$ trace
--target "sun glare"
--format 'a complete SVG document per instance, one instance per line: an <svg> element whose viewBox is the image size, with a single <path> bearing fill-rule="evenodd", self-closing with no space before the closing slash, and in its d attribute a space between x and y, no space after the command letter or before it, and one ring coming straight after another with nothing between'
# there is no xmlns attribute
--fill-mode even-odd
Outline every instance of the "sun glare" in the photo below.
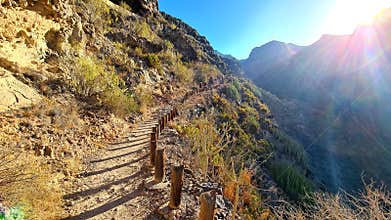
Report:
<svg viewBox="0 0 391 220"><path fill-rule="evenodd" d="M355 28L359 25L368 25L372 24L374 17L383 9L391 6L391 0L336 0L335 6L332 10L328 20L326 23L326 31L330 34L348 34L353 32Z"/></svg>

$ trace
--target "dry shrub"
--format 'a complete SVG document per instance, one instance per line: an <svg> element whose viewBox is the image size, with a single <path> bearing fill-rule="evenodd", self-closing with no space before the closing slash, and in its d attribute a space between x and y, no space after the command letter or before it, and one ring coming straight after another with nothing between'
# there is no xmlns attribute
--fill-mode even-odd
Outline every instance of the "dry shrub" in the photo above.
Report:
<svg viewBox="0 0 391 220"><path fill-rule="evenodd" d="M207 83L210 78L215 78L221 75L223 75L222 74L216 66L210 64L200 63L196 63L192 64L194 71L194 75L195 81L199 83L203 82Z"/></svg>
<svg viewBox="0 0 391 220"><path fill-rule="evenodd" d="M230 167L226 166L224 175L225 179L224 183L224 196L230 200L233 204L233 216L239 213L245 219L258 219L261 215L263 210L260 205L261 203L260 196L257 190L252 181L253 173L252 171L242 166L238 172L235 171L235 164L232 160L232 164Z"/></svg>
<svg viewBox="0 0 391 220"><path fill-rule="evenodd" d="M80 118L79 112L78 114L79 109L77 105L67 105L61 104L53 100L45 98L39 103L27 111L23 112L25 117L29 117L34 116L42 119L45 116L50 117L53 119L45 122L50 123L45 126L51 125L55 128L60 130L67 129L71 129L79 126L84 122Z"/></svg>
<svg viewBox="0 0 391 220"><path fill-rule="evenodd" d="M278 219L313 219L317 220L330 219L340 220L351 219L355 220L368 219L384 220L391 219L391 198L389 193L384 186L376 187L373 182L365 185L364 191L357 196L352 195L342 191L335 195L328 193L315 193L310 203L303 204L301 208L284 202L284 205L277 207L273 207L273 211Z"/></svg>
<svg viewBox="0 0 391 220"><path fill-rule="evenodd" d="M125 1L121 1L120 3L120 7L121 7L128 11L132 11L132 9Z"/></svg>
<svg viewBox="0 0 391 220"><path fill-rule="evenodd" d="M147 85L141 85L141 84L136 88L135 93L135 95L138 102L139 107L139 111L143 114L147 113L148 112L148 108L152 106L153 104L153 102L152 89L146 86Z"/></svg>
<svg viewBox="0 0 391 220"><path fill-rule="evenodd" d="M193 70L185 63L179 60L177 60L177 62L173 64L172 68L172 72L174 72L175 73L177 78L181 83L188 84L193 82L193 78L194 74Z"/></svg>
<svg viewBox="0 0 391 220"><path fill-rule="evenodd" d="M2 199L4 199L6 205L10 207L20 207L22 211L27 219L57 219L61 216L62 208L61 210L62 200L61 193L59 185L53 181L54 177L49 173L49 169L42 159L31 155L25 152L19 152L14 149L8 149L4 147L1 147L0 155L2 159L0 163L0 195Z"/></svg>
<svg viewBox="0 0 391 220"><path fill-rule="evenodd" d="M104 27L108 25L110 19L104 19L108 17L108 16L110 9L106 2L102 0L86 0L82 1L76 1L77 5L78 6L82 8L83 12L90 23L94 24L95 29L101 31L105 28Z"/></svg>
<svg viewBox="0 0 391 220"><path fill-rule="evenodd" d="M228 126L223 126L223 129L219 130L214 127L214 122L212 118L205 116L205 117L195 120L188 126L184 128L184 132L186 136L190 141L192 148L193 152L195 153L198 160L197 164L201 170L204 177L209 176L216 180L221 180L220 169L224 163L224 160L221 153L223 149L227 147L232 141L232 138L229 134L229 130ZM216 169L220 171L215 172Z"/></svg>
<svg viewBox="0 0 391 220"><path fill-rule="evenodd" d="M95 104L102 106L119 116L124 116L130 113L137 111L138 107L134 100L125 88L125 82L115 73L111 71L107 71L104 63L92 57L81 57L77 59L75 67L73 71L72 78L70 85L80 96L88 98L90 100L94 100Z"/></svg>
<svg viewBox="0 0 391 220"><path fill-rule="evenodd" d="M234 203L235 201L235 194L237 187L237 185L235 181L230 181L229 183L228 181L224 187L223 193L225 198L226 198L232 202L230 203Z"/></svg>
<svg viewBox="0 0 391 220"><path fill-rule="evenodd" d="M121 117L125 117L127 115L132 112L136 112L140 109L134 98L120 90L121 89L112 89L114 90L105 91L103 94L101 99L107 109L112 112L116 115Z"/></svg>

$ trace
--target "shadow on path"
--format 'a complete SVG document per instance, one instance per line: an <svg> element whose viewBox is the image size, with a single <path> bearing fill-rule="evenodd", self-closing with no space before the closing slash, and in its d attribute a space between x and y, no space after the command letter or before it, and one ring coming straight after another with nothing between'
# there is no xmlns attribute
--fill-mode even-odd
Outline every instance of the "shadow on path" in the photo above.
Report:
<svg viewBox="0 0 391 220"><path fill-rule="evenodd" d="M145 148L143 147L149 146L149 144L140 144L137 146L142 146L143 148L141 148L135 151L133 151L123 154L111 157L95 160L92 160L91 163L95 163L102 162L109 160L115 159L131 155L137 153L138 153L144 150ZM145 142L148 143L150 142Z"/></svg>
<svg viewBox="0 0 391 220"><path fill-rule="evenodd" d="M86 211L78 215L65 218L63 219L66 220L75 220L86 219L91 218L107 211L123 204L139 196L143 193L143 191L139 189L136 190L118 199L98 207L91 210Z"/></svg>
<svg viewBox="0 0 391 220"><path fill-rule="evenodd" d="M111 171L127 166L138 162L148 157L148 154L139 158L126 163L121 164L108 168L102 169L102 170L87 172L80 174L81 177L87 177L100 174Z"/></svg>
<svg viewBox="0 0 391 220"><path fill-rule="evenodd" d="M66 199L71 199L73 200L78 198L79 197L84 197L95 194L103 190L107 190L111 187L115 185L119 185L119 184L128 182L128 181L138 177L145 173L145 171L141 170L127 177L108 183L95 188L93 188L86 190L70 194L64 196L63 198Z"/></svg>
<svg viewBox="0 0 391 220"><path fill-rule="evenodd" d="M150 139L150 137L146 137L146 138L134 140L130 140L138 143L130 143L127 145L119 147L112 148L108 148L107 151L113 151L129 148L140 146L144 144L149 143ZM146 141L140 143L140 141L141 141L144 140Z"/></svg>

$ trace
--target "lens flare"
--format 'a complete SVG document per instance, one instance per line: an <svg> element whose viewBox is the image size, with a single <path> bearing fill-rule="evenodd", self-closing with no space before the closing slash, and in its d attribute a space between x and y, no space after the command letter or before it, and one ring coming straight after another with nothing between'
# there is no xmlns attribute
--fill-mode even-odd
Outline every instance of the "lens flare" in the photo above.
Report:
<svg viewBox="0 0 391 220"><path fill-rule="evenodd" d="M383 9L391 6L391 0L337 0L334 8L331 12L327 21L326 20L325 28L329 34L349 34L353 32L355 28L359 25L371 25L376 15Z"/></svg>

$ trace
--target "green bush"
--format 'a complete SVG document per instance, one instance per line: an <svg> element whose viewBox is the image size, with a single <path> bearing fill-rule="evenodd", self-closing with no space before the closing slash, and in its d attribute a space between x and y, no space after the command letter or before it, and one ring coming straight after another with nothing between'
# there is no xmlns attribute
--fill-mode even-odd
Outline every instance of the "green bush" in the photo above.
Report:
<svg viewBox="0 0 391 220"><path fill-rule="evenodd" d="M273 178L277 183L288 195L291 199L298 200L304 200L307 195L312 191L313 187L312 185L306 177L298 171L298 169L288 162L284 161L280 162L273 162L270 166L270 170Z"/></svg>
<svg viewBox="0 0 391 220"><path fill-rule="evenodd" d="M147 22L143 20L139 20L135 23L134 28L134 30L138 36L146 39L151 42L157 39L158 39L158 37L155 32L153 32L151 28Z"/></svg>
<svg viewBox="0 0 391 220"><path fill-rule="evenodd" d="M275 130L273 134L278 140L278 150L283 154L289 158L291 160L295 162L304 168L308 168L308 158L303 146L297 142L281 131Z"/></svg>
<svg viewBox="0 0 391 220"><path fill-rule="evenodd" d="M159 57L155 54L147 54L146 57L148 61L148 64L149 66L159 70L159 69L163 68L161 66L161 63Z"/></svg>
<svg viewBox="0 0 391 220"><path fill-rule="evenodd" d="M238 90L237 91L236 87L231 84L227 86L226 86L223 91L226 96L230 99L234 101L239 101L241 97Z"/></svg>
<svg viewBox="0 0 391 220"><path fill-rule="evenodd" d="M260 125L256 117L252 116L248 116L243 120L243 124L242 122L245 131L253 135L256 135L258 132L260 128Z"/></svg>
<svg viewBox="0 0 391 220"><path fill-rule="evenodd" d="M70 84L79 95L95 101L95 104L101 105L119 116L123 116L129 113L137 110L137 106L133 99L128 95L125 94L125 82L117 76L114 72L106 71L103 63L91 57L79 57L76 61Z"/></svg>

